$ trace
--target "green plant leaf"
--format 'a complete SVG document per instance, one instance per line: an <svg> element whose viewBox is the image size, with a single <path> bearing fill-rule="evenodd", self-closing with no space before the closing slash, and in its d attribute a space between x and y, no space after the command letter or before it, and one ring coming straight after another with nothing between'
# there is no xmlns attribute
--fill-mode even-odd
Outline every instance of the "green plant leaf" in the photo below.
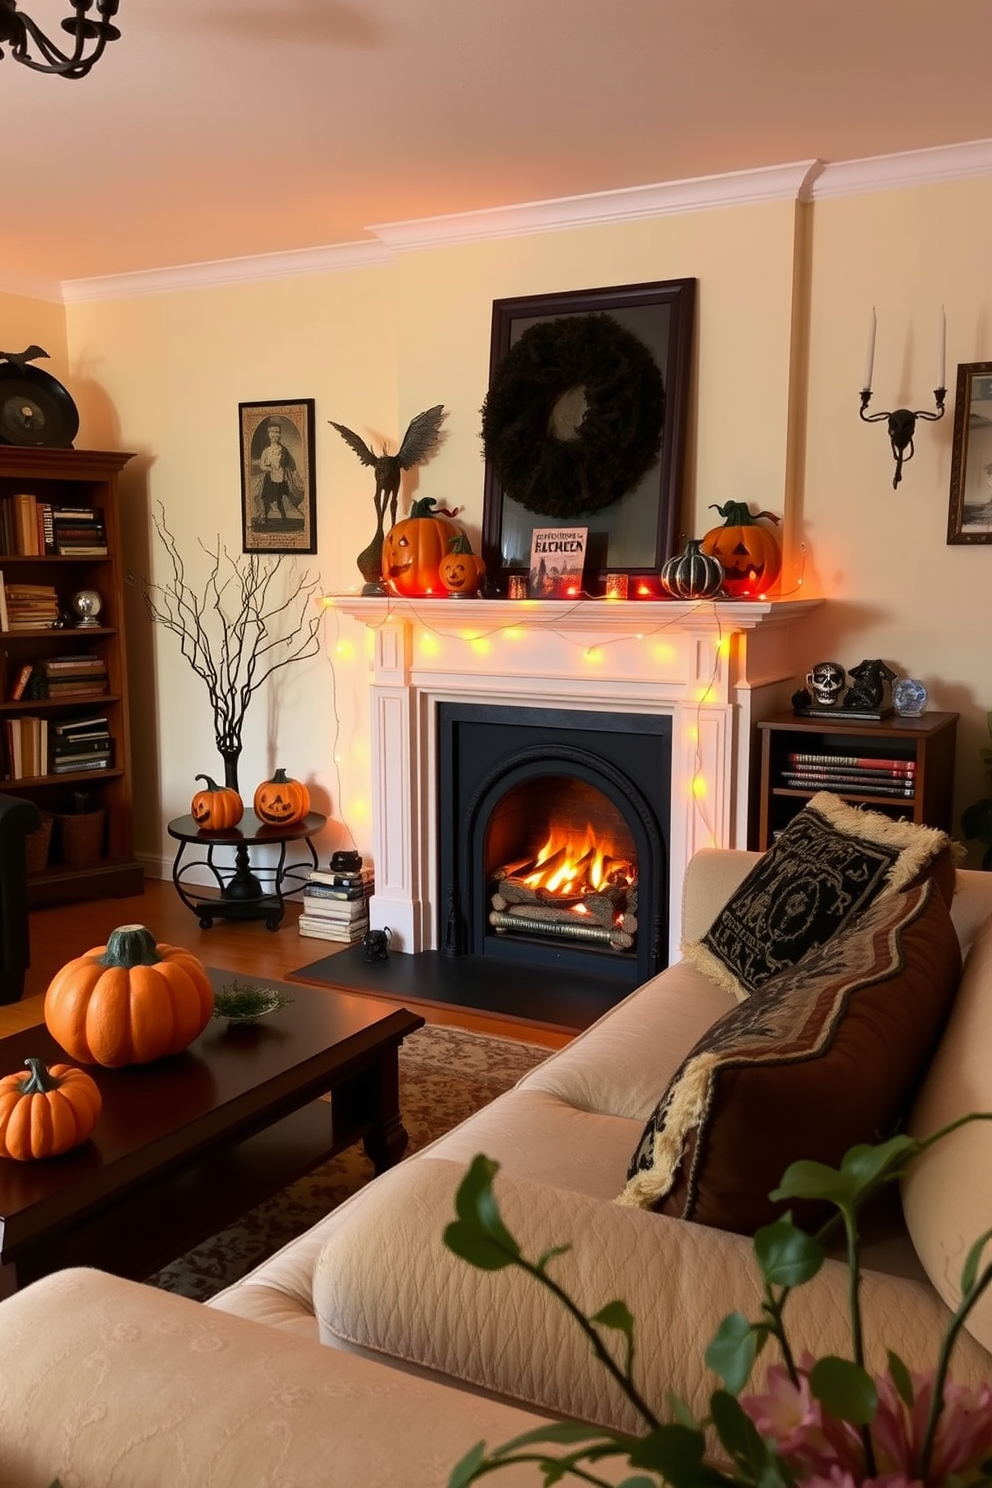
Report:
<svg viewBox="0 0 992 1488"><path fill-rule="evenodd" d="M769 1286L790 1287L801 1285L816 1275L823 1263L824 1253L818 1242L796 1227L789 1212L770 1225L758 1230L754 1237L754 1250L764 1279Z"/></svg>
<svg viewBox="0 0 992 1488"><path fill-rule="evenodd" d="M551 1261L560 1256L568 1253L573 1247L567 1244L550 1248L540 1256L536 1264L536 1268L539 1272L544 1273Z"/></svg>
<svg viewBox="0 0 992 1488"><path fill-rule="evenodd" d="M625 1335L629 1341L632 1337L634 1325L634 1320L627 1306L624 1302L617 1300L607 1304L598 1312L591 1317L590 1321L619 1331Z"/></svg>
<svg viewBox="0 0 992 1488"><path fill-rule="evenodd" d="M656 1428L631 1446L629 1456L630 1466L654 1471L662 1475L671 1488L725 1488L732 1480L704 1461L705 1439L701 1431L678 1424L670 1424Z"/></svg>
<svg viewBox="0 0 992 1488"><path fill-rule="evenodd" d="M444 1242L453 1252L481 1269L498 1270L520 1258L519 1246L503 1224L492 1188L492 1182L499 1169L499 1164L479 1153L473 1160L456 1193L455 1205L458 1220L447 1227L444 1233Z"/></svg>
<svg viewBox="0 0 992 1488"><path fill-rule="evenodd" d="M693 1430L699 1430L699 1424L689 1406L677 1395L669 1391L665 1396L667 1408L674 1421Z"/></svg>
<svg viewBox="0 0 992 1488"><path fill-rule="evenodd" d="M900 1357L891 1350L887 1350L888 1371L899 1395L908 1408L912 1408L914 1401L914 1393L910 1371Z"/></svg>
<svg viewBox="0 0 992 1488"><path fill-rule="evenodd" d="M476 1472L486 1459L485 1442L478 1442L456 1465L448 1478L448 1488L465 1488L475 1480Z"/></svg>
<svg viewBox="0 0 992 1488"><path fill-rule="evenodd" d="M737 1395L746 1383L758 1351L758 1341L756 1334L763 1332L760 1325L751 1324L741 1312L734 1312L723 1319L714 1338L706 1350L704 1356L706 1364L719 1378L727 1391Z"/></svg>
<svg viewBox="0 0 992 1488"><path fill-rule="evenodd" d="M779 1185L769 1196L773 1201L797 1198L815 1198L839 1204L846 1203L850 1187L849 1183L838 1170L821 1163L808 1160L800 1160L789 1165Z"/></svg>
<svg viewBox="0 0 992 1488"><path fill-rule="evenodd" d="M870 1375L853 1361L833 1356L825 1356L814 1364L809 1376L811 1392L831 1416L855 1425L868 1425L874 1417L878 1404L876 1387Z"/></svg>
<svg viewBox="0 0 992 1488"><path fill-rule="evenodd" d="M974 1288L976 1283L983 1250L992 1236L992 1230L987 1230L974 1241L968 1252L962 1271L961 1287L963 1296L967 1297Z"/></svg>

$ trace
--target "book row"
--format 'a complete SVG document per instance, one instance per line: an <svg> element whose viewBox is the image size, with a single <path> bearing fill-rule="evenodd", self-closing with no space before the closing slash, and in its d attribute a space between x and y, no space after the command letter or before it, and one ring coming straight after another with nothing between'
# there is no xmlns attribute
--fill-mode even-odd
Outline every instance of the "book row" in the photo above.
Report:
<svg viewBox="0 0 992 1488"><path fill-rule="evenodd" d="M106 694L109 690L106 664L102 658L88 653L79 655L44 659L22 665L8 680L7 701L69 698L80 696Z"/></svg>
<svg viewBox="0 0 992 1488"><path fill-rule="evenodd" d="M0 553L22 556L106 556L108 552L105 526L101 509L91 507L55 504L39 499L32 493L16 493L0 499Z"/></svg>
<svg viewBox="0 0 992 1488"><path fill-rule="evenodd" d="M112 765L114 745L106 717L58 723L32 715L25 715L4 721L4 777L14 781L46 776L105 770Z"/></svg>

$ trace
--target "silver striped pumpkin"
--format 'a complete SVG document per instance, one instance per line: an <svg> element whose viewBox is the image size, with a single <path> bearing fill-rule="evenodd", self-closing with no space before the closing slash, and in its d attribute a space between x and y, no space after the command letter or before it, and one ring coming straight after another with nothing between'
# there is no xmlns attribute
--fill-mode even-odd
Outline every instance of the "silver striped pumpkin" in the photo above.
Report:
<svg viewBox="0 0 992 1488"><path fill-rule="evenodd" d="M679 599L700 599L712 597L722 589L724 580L724 570L719 560L705 554L700 551L702 539L689 539L683 552L668 559L663 565L660 576L662 587L672 596Z"/></svg>

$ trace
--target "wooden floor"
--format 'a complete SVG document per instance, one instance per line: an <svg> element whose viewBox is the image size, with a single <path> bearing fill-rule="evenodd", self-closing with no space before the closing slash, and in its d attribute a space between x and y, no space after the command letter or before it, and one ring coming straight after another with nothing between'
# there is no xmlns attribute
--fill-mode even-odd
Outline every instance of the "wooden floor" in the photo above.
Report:
<svg viewBox="0 0 992 1488"><path fill-rule="evenodd" d="M54 974L67 960L105 942L110 932L120 924L145 924L160 942L182 945L207 965L247 977L282 979L288 972L328 954L330 943L300 936L297 929L298 907L290 901L283 923L277 931L269 932L262 922L217 922L208 930L201 929L194 914L180 900L171 881L146 880L145 892L139 896L41 907L31 913L31 966L26 976L24 1000L14 1007L0 1008L0 1035L41 1021L40 998ZM559 1049L568 1042L570 1035L460 1009L418 1008L430 1022L442 1023Z"/></svg>

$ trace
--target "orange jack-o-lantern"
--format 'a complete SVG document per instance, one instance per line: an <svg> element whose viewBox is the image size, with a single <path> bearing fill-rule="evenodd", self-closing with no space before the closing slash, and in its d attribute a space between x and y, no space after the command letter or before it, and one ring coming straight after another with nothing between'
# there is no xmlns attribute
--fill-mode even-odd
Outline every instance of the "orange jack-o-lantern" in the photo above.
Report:
<svg viewBox="0 0 992 1488"><path fill-rule="evenodd" d="M193 796L190 809L194 820L201 830L221 830L235 827L243 817L243 802L238 792L230 787L217 785L209 775L199 774L194 779L205 781L205 787Z"/></svg>
<svg viewBox="0 0 992 1488"><path fill-rule="evenodd" d="M714 507L725 520L725 525L708 530L701 542L701 552L720 561L724 570L723 590L731 597L754 597L766 594L778 579L781 568L781 551L778 538L773 530L759 525L762 518L778 523L779 517L764 511L752 516L745 502L730 501Z"/></svg>
<svg viewBox="0 0 992 1488"><path fill-rule="evenodd" d="M304 784L287 776L285 769L277 768L271 780L260 783L254 794L253 803L255 814L263 821L273 825L289 825L302 820L310 810L310 798L308 789Z"/></svg>
<svg viewBox="0 0 992 1488"><path fill-rule="evenodd" d="M485 574L485 561L473 552L468 538L463 532L450 541L448 553L439 561L438 572L441 583L451 596L471 597L477 594Z"/></svg>
<svg viewBox="0 0 992 1488"><path fill-rule="evenodd" d="M442 515L433 513L435 498L425 497L413 502L409 517L396 523L384 537L382 560L382 577L392 592L405 597L420 597L436 593L439 587L439 565L453 539L460 535L460 527Z"/></svg>

